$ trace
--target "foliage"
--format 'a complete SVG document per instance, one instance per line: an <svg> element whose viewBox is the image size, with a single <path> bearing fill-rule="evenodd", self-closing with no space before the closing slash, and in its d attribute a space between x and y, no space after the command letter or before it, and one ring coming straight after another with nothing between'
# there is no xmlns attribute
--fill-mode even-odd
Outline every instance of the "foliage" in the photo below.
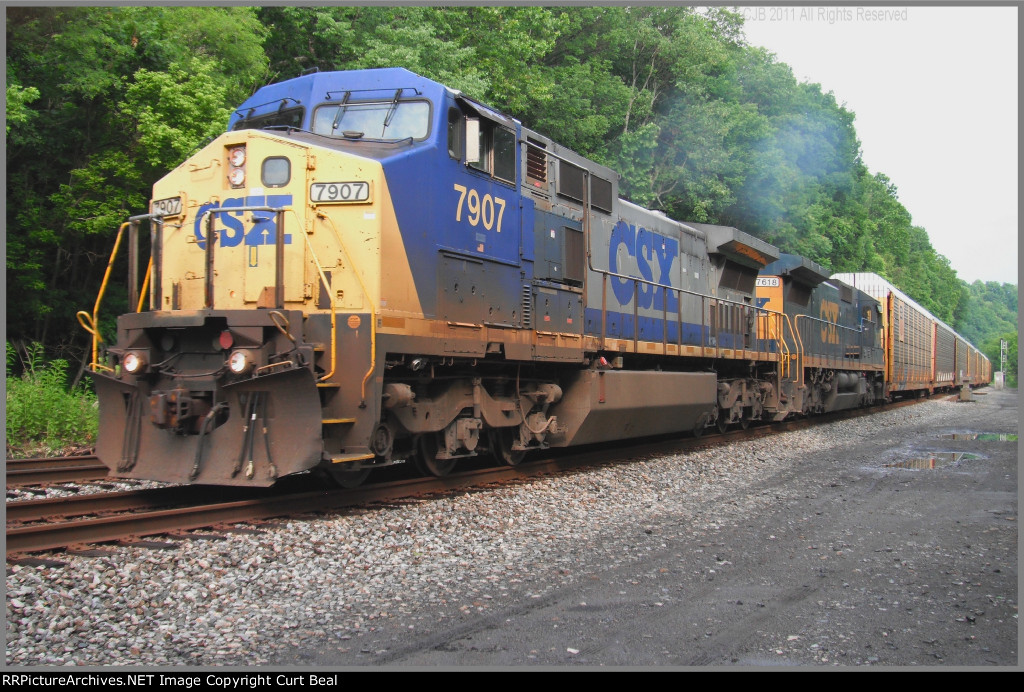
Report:
<svg viewBox="0 0 1024 692"><path fill-rule="evenodd" d="M7 457L20 457L40 455L50 456L75 447L89 447L95 444L98 421L95 396L83 387L67 389L67 362L59 359L44 364L42 345L31 344L16 352L9 342L7 348L6 409ZM12 374L19 364L22 371L21 376Z"/></svg>
<svg viewBox="0 0 1024 692"><path fill-rule="evenodd" d="M93 302L119 224L131 215L145 212L152 184L203 142L223 129L231 109L265 79L267 62L262 46L266 31L250 7L43 7L9 7L7 14L8 137L7 184L7 326L11 337L44 343L51 354L82 359L89 337L75 326L74 313ZM112 314L126 308L115 291L108 304Z"/></svg>
<svg viewBox="0 0 1024 692"><path fill-rule="evenodd" d="M968 286L968 295L969 317L962 327L960 333L973 343L979 344L993 336L1017 331L1018 317L1018 301L1017 286L1013 284L1003 284L993 281L984 283L979 280Z"/></svg>
<svg viewBox="0 0 1024 692"><path fill-rule="evenodd" d="M1007 340L1006 385L1010 387L1017 387L1018 381L1018 354L1017 350L1018 332L1014 331L991 336L981 343L979 348L989 359L992 364L993 373L1000 369L1000 358L1001 340Z"/></svg>
<svg viewBox="0 0 1024 692"><path fill-rule="evenodd" d="M965 316L960 332L964 337L976 345L990 359L994 372L1000 368L1000 339L1008 340L1007 383L1011 386L1016 386L1017 378L1018 294L1016 285L994 282L976 281L965 289L967 294Z"/></svg>
<svg viewBox="0 0 1024 692"><path fill-rule="evenodd" d="M874 271L887 278L976 343L998 332L1015 331L1016 317L1010 322L961 281L899 201L897 186L882 173L871 174L861 160L853 113L818 85L802 83L769 51L745 43L742 18L730 9L669 6L609 7L268 6L264 7L9 7L7 16L8 274L8 329L14 338L44 342L52 354L80 358L88 345L84 331L65 335L76 311L92 303L119 222L145 209L151 184L224 128L229 111L260 85L296 76L305 71L401 66L466 92L620 173L620 193L627 198L680 219L731 225L838 271ZM108 302L111 314L125 308L123 293L112 286Z"/></svg>
<svg viewBox="0 0 1024 692"><path fill-rule="evenodd" d="M28 104L39 98L40 94L39 90L34 87L23 88L16 84L8 84L6 88L6 133L10 136L12 124L21 126L27 123L34 114L34 111L28 108Z"/></svg>

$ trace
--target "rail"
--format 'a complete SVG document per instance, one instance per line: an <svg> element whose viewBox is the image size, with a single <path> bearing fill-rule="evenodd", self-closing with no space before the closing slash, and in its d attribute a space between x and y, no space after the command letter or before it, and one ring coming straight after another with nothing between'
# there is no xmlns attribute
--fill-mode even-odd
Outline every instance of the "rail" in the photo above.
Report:
<svg viewBox="0 0 1024 692"><path fill-rule="evenodd" d="M815 322L822 331L820 342L821 351L810 355L822 357L833 361L837 364L841 364L850 358L851 349L856 347L859 359L863 354L866 346L874 347L873 338L870 344L865 343L865 336L873 332L873 329L866 329L863 323L858 329L808 315L800 314L794 320L798 335L802 339L801 319L806 323L811 323L810 329L814 328Z"/></svg>
<svg viewBox="0 0 1024 692"><path fill-rule="evenodd" d="M125 229L129 228L129 274L128 278L129 304L136 306L136 312L141 312L149 288L150 310L162 303L161 267L160 260L163 249L163 214L154 213L134 216L120 226L92 313L79 311L76 316L81 326L92 335L92 358L90 366L93 370L113 370L98 361L99 343L103 341L98 325L98 315L114 264L119 252ZM275 213L277 217L277 231L275 235L275 275L274 296L275 310L284 309L284 213L289 212L297 216L297 212L290 207L253 206L209 209L199 221L206 229L205 255L206 273L204 289L204 307L212 309L215 305L214 278L215 252L217 233L213 222L217 214L260 211ZM142 220L149 220L153 227L151 231L151 252L141 291L138 286L138 230ZM337 323L335 301L331 299L331 370L317 379L321 383L333 376L337 368ZM301 234L323 284L333 294L333 284L327 280L325 272L306 234ZM365 396L365 383L372 371L364 379L363 391ZM370 322L375 326L375 318Z"/></svg>
<svg viewBox="0 0 1024 692"><path fill-rule="evenodd" d="M361 406L365 405L367 382L376 368L376 314L375 303L360 274L356 269L349 252L334 221L327 215L317 209L316 214L317 218L328 221L343 252L364 294L370 314L370 328L371 346L370 353L371 361L370 366L361 383ZM332 289L332 306L334 300Z"/></svg>
<svg viewBox="0 0 1024 692"><path fill-rule="evenodd" d="M98 314L121 242L125 228L131 225L130 221L121 224L118 231L110 258L102 280L92 314L81 311L75 314L80 324L92 337L92 358L91 367L95 371L99 366L106 370L112 370L106 366L100 366L98 362L98 345L103 340L98 325Z"/></svg>
<svg viewBox="0 0 1024 692"><path fill-rule="evenodd" d="M634 353L639 341L639 303L637 299L641 285L662 290L662 345L668 345L668 291L672 292L677 306L676 313L677 337L673 345L682 346L694 344L684 343L683 334L682 307L684 295L700 299L701 324L700 347L709 348L713 338L716 358L722 356L721 335L732 336L734 351L741 350L745 359L748 351L763 350L747 347L747 337L751 336L757 342L757 330L721 330L722 319L718 319L712 308L733 307L750 323L756 324L759 317L783 319L789 324L789 317L784 313L753 306L743 302L713 296L596 267L592 260L591 239L590 171L554 153L527 140L518 141L527 148L532 147L543 155L581 168L584 178L582 197L582 223L586 247L586 259L589 272L602 276L601 297L601 346L605 349L607 340L607 286L609 277L632 283L633 327ZM776 349L787 368L792 357L788 346L781 335L773 339L776 343ZM700 231L678 221L683 230L699 237L704 237ZM794 343L798 362L801 343L797 333ZM743 344L742 348L734 348L737 340ZM706 316L713 322L710 326L705 320ZM795 332L790 322L790 330Z"/></svg>

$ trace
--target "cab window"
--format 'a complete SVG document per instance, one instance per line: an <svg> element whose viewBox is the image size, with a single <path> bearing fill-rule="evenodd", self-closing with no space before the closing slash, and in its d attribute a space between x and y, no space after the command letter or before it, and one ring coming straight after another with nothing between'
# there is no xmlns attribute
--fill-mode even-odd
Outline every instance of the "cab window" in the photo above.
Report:
<svg viewBox="0 0 1024 692"><path fill-rule="evenodd" d="M363 102L332 104L318 107L314 114L312 129L317 134L392 141L407 139L419 140L428 136L430 127L430 104L425 101L390 101L386 102Z"/></svg>
<svg viewBox="0 0 1024 692"><path fill-rule="evenodd" d="M514 133L486 119L481 119L480 126L480 160L469 164L473 168L490 174L494 177L511 183L515 182L515 163L516 145Z"/></svg>
<svg viewBox="0 0 1024 692"><path fill-rule="evenodd" d="M458 159L462 159L463 148L462 144L463 120L461 112L454 108L449 110L448 121L448 147L449 155L453 158Z"/></svg>
<svg viewBox="0 0 1024 692"><path fill-rule="evenodd" d="M305 111L301 108L284 109L270 113L254 116L246 116L234 124L233 130L275 128L300 128L303 120Z"/></svg>

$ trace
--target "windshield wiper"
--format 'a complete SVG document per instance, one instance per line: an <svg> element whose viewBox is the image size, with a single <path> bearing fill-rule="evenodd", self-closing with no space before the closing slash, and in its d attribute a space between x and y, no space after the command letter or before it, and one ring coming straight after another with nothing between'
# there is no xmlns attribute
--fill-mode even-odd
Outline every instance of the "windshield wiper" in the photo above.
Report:
<svg viewBox="0 0 1024 692"><path fill-rule="evenodd" d="M385 118L383 125L383 130L386 130L390 123L396 111L403 89L400 88L396 91L391 104Z"/></svg>
<svg viewBox="0 0 1024 692"><path fill-rule="evenodd" d="M349 99L351 95L351 91L346 91L337 113L332 123L331 131L332 133L337 129L340 124L345 112L346 112Z"/></svg>

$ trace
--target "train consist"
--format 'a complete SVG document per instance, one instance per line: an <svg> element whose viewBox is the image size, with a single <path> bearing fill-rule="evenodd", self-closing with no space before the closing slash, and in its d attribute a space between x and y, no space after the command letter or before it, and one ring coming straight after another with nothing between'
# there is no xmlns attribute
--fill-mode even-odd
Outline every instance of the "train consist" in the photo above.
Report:
<svg viewBox="0 0 1024 692"><path fill-rule="evenodd" d="M131 313L119 317L115 343L102 346L95 309L79 318L94 335L93 374L100 403L99 455L116 476L209 484L270 485L284 475L319 469L346 487L361 482L373 467L413 462L425 473L445 476L461 458L487 454L514 465L533 449L768 421L879 402L895 394L988 382L985 357L896 290L861 278L838 276L734 228L676 221L618 198L618 175L456 91L402 69L309 74L263 88L237 110L226 132L155 184L150 213L127 221L118 236L127 235ZM151 262L139 287L139 234L149 229Z"/></svg>

